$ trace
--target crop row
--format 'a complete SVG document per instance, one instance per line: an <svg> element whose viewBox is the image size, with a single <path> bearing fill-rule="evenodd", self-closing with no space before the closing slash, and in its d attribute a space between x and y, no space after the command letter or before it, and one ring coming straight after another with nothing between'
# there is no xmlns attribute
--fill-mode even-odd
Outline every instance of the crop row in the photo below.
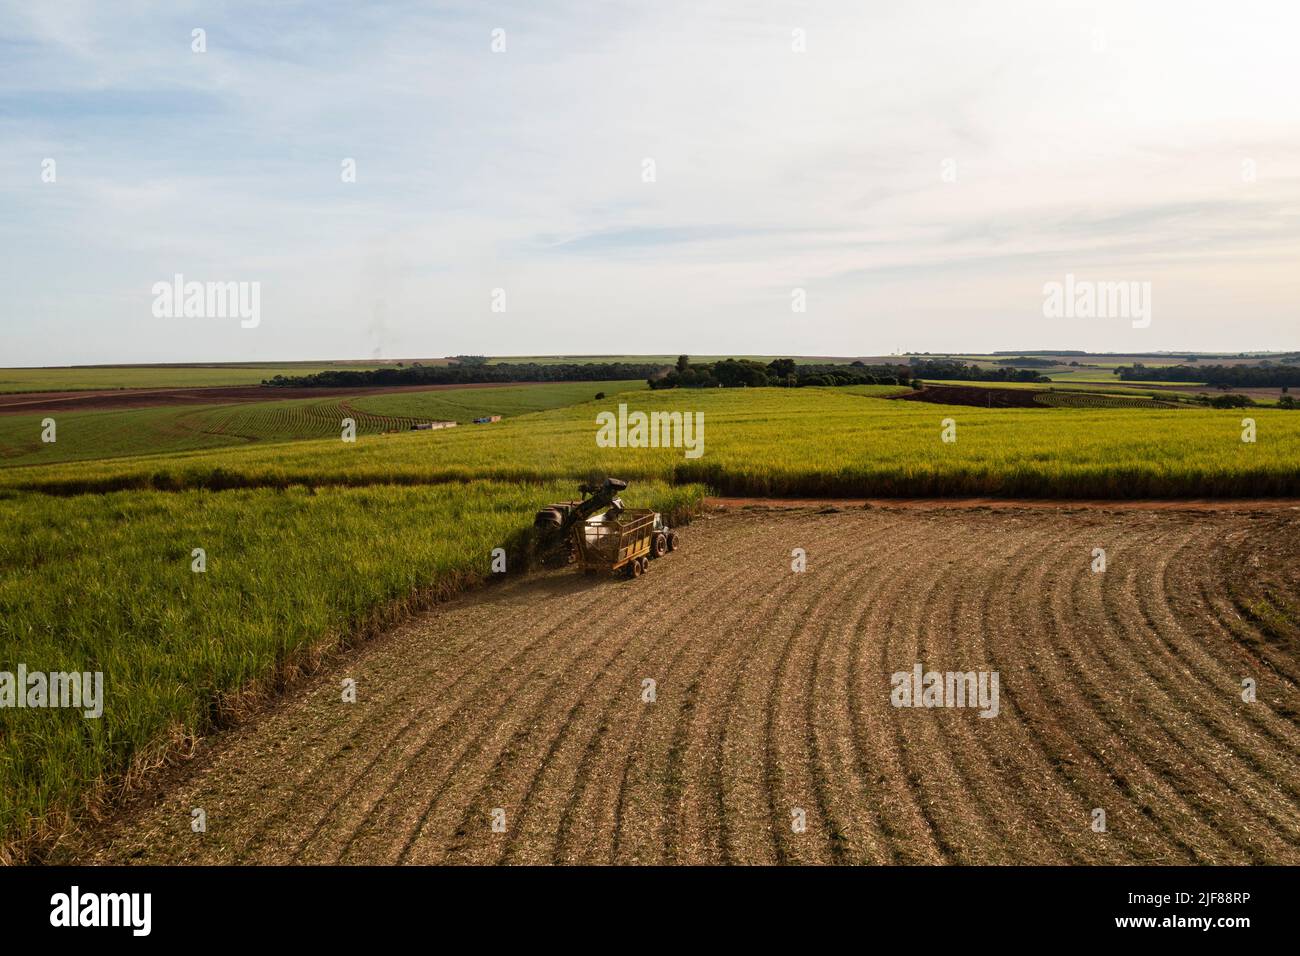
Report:
<svg viewBox="0 0 1300 956"><path fill-rule="evenodd" d="M530 518L541 502L573 497L572 484L535 485L478 482L419 489L386 486L363 489L131 492L60 499L38 494L0 495L0 670L102 672L103 714L87 719L80 710L0 708L0 864L56 837L83 801L168 752L169 746L237 718L246 706L344 640L365 636L397 616L490 576L492 548L507 548L510 571L528 561ZM704 489L643 484L627 493L628 503L680 514L693 508Z"/></svg>

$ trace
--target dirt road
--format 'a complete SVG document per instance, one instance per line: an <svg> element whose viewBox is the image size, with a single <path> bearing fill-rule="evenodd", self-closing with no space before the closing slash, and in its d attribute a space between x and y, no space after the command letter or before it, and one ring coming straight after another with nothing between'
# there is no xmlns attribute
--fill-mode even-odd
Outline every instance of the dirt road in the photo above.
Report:
<svg viewBox="0 0 1300 956"><path fill-rule="evenodd" d="M1299 594L1300 512L875 509L844 511L741 511L697 521L684 532L684 550L659 562L641 580L594 583L573 572L554 572L489 587L412 621L323 673L249 726L215 738L164 789L61 855L87 862L300 863L857 863L1300 863L1300 674L1296 630L1278 609ZM984 719L975 708L892 707L890 677L919 663L927 670L999 672L998 716ZM343 679L356 679L357 703L341 701ZM206 833L190 828L194 807L207 811ZM1242 701L1244 678L1258 682L1255 703ZM1106 571L1093 572L1094 548L1106 549ZM790 569L796 547L806 552L806 571Z"/></svg>

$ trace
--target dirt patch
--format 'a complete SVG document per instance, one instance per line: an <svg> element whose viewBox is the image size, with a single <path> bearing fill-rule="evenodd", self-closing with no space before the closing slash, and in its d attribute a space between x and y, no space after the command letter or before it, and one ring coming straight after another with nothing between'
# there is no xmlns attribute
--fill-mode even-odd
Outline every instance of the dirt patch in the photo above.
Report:
<svg viewBox="0 0 1300 956"><path fill-rule="evenodd" d="M0 396L0 413L25 414L52 412L118 410L161 406L230 404L297 399L323 399L342 396L358 397L391 393L436 391L471 388L493 388L543 384L510 382L443 385L423 385L356 388L270 388L259 386L206 387L163 389L129 389L94 391L32 392Z"/></svg>
<svg viewBox="0 0 1300 956"><path fill-rule="evenodd" d="M1300 863L1300 689L1291 610L1260 608L1258 563L1279 595L1300 589L1300 520L1279 512L1203 514L862 509L838 513L745 511L698 520L684 533L683 546L636 581L591 581L569 570L516 579L460 598L389 633L302 687L256 723L210 740L168 786L56 857L57 861L168 863ZM972 709L893 707L890 676L920 662L929 670L999 672L999 714L986 720ZM1256 703L1241 701L1243 676L1258 680ZM207 813L207 833L191 831L193 808ZM346 678L356 680L356 704L340 699ZM804 549L806 571L791 571L793 548ZM1106 811L1106 833L1092 830L1094 808ZM1094 548L1106 549L1106 571L1093 571Z"/></svg>

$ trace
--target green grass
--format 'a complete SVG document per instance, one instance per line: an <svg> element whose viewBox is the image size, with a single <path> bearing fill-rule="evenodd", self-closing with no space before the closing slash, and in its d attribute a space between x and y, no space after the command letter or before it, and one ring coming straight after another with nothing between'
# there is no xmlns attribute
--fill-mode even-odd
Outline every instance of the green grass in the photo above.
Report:
<svg viewBox="0 0 1300 956"><path fill-rule="evenodd" d="M1194 388L1203 386L1202 382L1190 381L1122 380L1117 376L1093 369L1089 370L1050 371L1043 373L1055 383L1111 384L1122 386L1147 385L1174 385Z"/></svg>
<svg viewBox="0 0 1300 956"><path fill-rule="evenodd" d="M603 472L633 479L706 483L725 493L775 495L978 495L1121 498L1300 494L1300 414L1266 407L1235 411L1188 407L1171 414L1147 409L989 409L879 400L844 388L649 391L515 418L490 427L360 437L355 445L329 440L0 472L0 485L65 493L115 489L318 485L413 484L471 480L552 481ZM620 399L633 409L699 411L705 414L705 455L687 460L682 449L598 448L596 412L615 409ZM959 424L956 444L940 443L940 420L950 417ZM1256 444L1240 442L1242 417L1253 417L1259 425Z"/></svg>
<svg viewBox="0 0 1300 956"><path fill-rule="evenodd" d="M261 442L271 443L342 436L342 419L352 418L360 435L408 429L414 421L452 420L468 424L476 418L496 414L511 416L592 399L599 390L611 395L623 390L646 389L642 380L587 383L544 383L516 387L468 388L321 399L290 399L216 406L165 406L150 408L0 416L0 467L81 461L218 448ZM55 419L57 442L41 441L43 419Z"/></svg>
<svg viewBox="0 0 1300 956"><path fill-rule="evenodd" d="M192 425L206 414L216 413L229 406L164 406L116 411L89 411L15 415L0 415L0 466L55 463L110 458L134 454L168 452L221 447L243 441L232 437L209 433ZM56 423L55 443L42 442L43 421L52 417Z"/></svg>
<svg viewBox="0 0 1300 956"><path fill-rule="evenodd" d="M1117 379L1100 379L1093 384L1085 380L1063 381L1055 379L1044 383L1022 382L984 382L968 380L950 380L924 379L925 384L1014 389L1036 391L1073 391L1092 394L1126 395L1149 398L1155 396L1170 397L1195 393L1189 392L1139 387L1144 383L1121 382Z"/></svg>
<svg viewBox="0 0 1300 956"><path fill-rule="evenodd" d="M592 400L597 393L612 395L623 392L649 389L644 379L595 382L568 382L494 388L470 388L423 392L402 392L368 396L353 400L351 404L358 409L377 414L425 420L453 420L463 423L494 414L512 416L561 407Z"/></svg>
<svg viewBox="0 0 1300 956"><path fill-rule="evenodd" d="M501 547L518 556L534 511L546 501L573 497L573 484L530 485L479 482L430 488L375 487L353 489L115 494L59 499L41 495L0 496L0 667L14 671L21 661L32 671L102 671L105 680L103 717L86 720L78 710L0 709L0 843L21 844L57 832L71 810L185 733L203 733L240 710L239 694L258 696L316 652L391 618L396 612L489 577L491 549ZM678 513L692 508L703 488L641 484L624 496L629 504ZM207 572L191 571L193 548L206 550Z"/></svg>

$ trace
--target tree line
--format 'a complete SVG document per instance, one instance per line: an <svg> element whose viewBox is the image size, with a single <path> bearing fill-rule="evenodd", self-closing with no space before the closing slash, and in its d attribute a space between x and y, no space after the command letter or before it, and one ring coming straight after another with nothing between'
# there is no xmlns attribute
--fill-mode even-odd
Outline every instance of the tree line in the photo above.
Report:
<svg viewBox="0 0 1300 956"><path fill-rule="evenodd" d="M738 387L792 387L862 385L908 385L911 380L912 372L906 365L883 365L869 366L859 361L848 364L797 364L793 359L781 358L765 363L753 360L730 358L714 362L693 364L687 355L681 355L672 369L649 376L647 380L651 389Z"/></svg>
<svg viewBox="0 0 1300 956"><path fill-rule="evenodd" d="M300 376L278 375L262 382L263 386L290 388L337 387L364 387L410 385L442 385L529 382L608 381L646 378L659 372L665 367L660 364L642 363L492 364L473 360L480 357L466 357L469 361L443 366L424 365L417 362L408 366L394 365L371 370L333 369Z"/></svg>
<svg viewBox="0 0 1300 956"><path fill-rule="evenodd" d="M982 368L977 365L954 360L928 360L912 358L912 373L914 377L930 380L947 380L993 382L1050 382L1051 380L1032 368L999 367L995 368Z"/></svg>
<svg viewBox="0 0 1300 956"><path fill-rule="evenodd" d="M1136 362L1133 366L1119 366L1114 372L1122 380L1184 382L1202 382L1210 386L1237 387L1287 387L1300 385L1300 367L1285 365L1209 365L1199 364L1194 367L1186 365L1151 367Z"/></svg>

